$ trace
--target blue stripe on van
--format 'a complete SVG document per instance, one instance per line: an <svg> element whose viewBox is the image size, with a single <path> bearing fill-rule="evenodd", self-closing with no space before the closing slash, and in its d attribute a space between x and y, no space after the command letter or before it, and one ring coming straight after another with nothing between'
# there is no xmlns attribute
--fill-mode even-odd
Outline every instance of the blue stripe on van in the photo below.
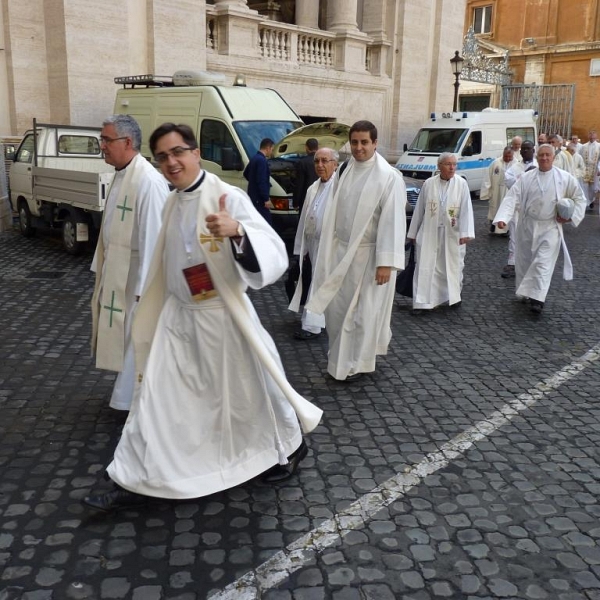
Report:
<svg viewBox="0 0 600 600"><path fill-rule="evenodd" d="M396 167L399 170L413 171L426 170L432 170L432 171L437 169L437 165L425 164L397 164Z"/></svg>
<svg viewBox="0 0 600 600"><path fill-rule="evenodd" d="M494 158L488 158L481 160L463 161L459 161L457 167L457 171L465 170L487 168L493 162Z"/></svg>

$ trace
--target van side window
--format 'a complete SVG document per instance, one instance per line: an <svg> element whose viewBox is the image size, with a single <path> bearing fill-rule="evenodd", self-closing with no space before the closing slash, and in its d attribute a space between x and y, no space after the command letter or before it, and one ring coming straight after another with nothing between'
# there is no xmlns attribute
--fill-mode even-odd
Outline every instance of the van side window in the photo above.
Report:
<svg viewBox="0 0 600 600"><path fill-rule="evenodd" d="M223 149L231 149L239 160L239 153L233 138L226 125L222 122L208 119L203 119L200 134L200 147L202 159L214 162L222 166L222 159Z"/></svg>
<svg viewBox="0 0 600 600"><path fill-rule="evenodd" d="M473 131L469 136L462 153L465 156L471 156L476 155L481 153L482 149L482 135L481 131Z"/></svg>
<svg viewBox="0 0 600 600"><path fill-rule="evenodd" d="M537 137L533 127L508 127L506 130L506 136L507 140L506 144L509 145L515 136L520 136L523 141L533 141L535 144Z"/></svg>
<svg viewBox="0 0 600 600"><path fill-rule="evenodd" d="M92 136L74 135L60 135L58 143L58 149L60 154L96 155L100 155L100 148L98 139Z"/></svg>
<svg viewBox="0 0 600 600"><path fill-rule="evenodd" d="M33 134L28 134L24 139L20 146L17 154L15 160L15 162L31 163L33 161L34 145L34 139Z"/></svg>

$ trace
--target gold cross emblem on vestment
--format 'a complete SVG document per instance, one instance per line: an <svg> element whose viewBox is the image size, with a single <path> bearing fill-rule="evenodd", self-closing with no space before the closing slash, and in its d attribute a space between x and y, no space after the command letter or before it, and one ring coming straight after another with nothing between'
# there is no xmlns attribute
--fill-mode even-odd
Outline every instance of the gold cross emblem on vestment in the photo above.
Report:
<svg viewBox="0 0 600 600"><path fill-rule="evenodd" d="M223 237L211 235L200 234L199 240L201 244L210 243L209 252L216 252L220 250L217 245L217 241L221 242L223 241Z"/></svg>

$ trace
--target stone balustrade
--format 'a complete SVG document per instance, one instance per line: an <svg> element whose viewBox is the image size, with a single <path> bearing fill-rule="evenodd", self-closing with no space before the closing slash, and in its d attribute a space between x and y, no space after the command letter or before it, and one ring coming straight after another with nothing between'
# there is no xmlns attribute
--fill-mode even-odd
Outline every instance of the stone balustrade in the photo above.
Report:
<svg viewBox="0 0 600 600"><path fill-rule="evenodd" d="M371 58L372 52L369 46L370 39L362 33L352 38L340 37L340 32L326 31L283 23L255 16L222 14L211 5L206 6L206 47L208 52L225 55L243 55L247 57L255 57L275 62L296 64L327 69L362 71L369 72L373 62ZM246 39L253 42L244 48L234 46L240 46L233 33L226 35L227 29L233 27L235 20L243 20L245 33L254 28L254 34L247 34ZM349 44L353 45L352 50L355 56L362 51L362 59L357 63L354 58L353 68L349 65L347 57Z"/></svg>

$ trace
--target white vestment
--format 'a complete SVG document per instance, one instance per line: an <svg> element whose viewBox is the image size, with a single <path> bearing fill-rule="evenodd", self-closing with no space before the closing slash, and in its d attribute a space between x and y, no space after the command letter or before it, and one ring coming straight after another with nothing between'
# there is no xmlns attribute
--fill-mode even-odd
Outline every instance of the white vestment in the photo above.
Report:
<svg viewBox="0 0 600 600"><path fill-rule="evenodd" d="M593 142L589 142L583 145L580 152L585 164L585 173L583 179L583 188L587 201L588 206L594 202L594 197L599 187L598 173L600 157L600 142L597 141Z"/></svg>
<svg viewBox="0 0 600 600"><path fill-rule="evenodd" d="M505 174L508 169L518 162L515 158L509 162L505 162L501 156L491 163L484 175L483 183L480 193L480 200L489 200L488 216L488 220L492 221L503 198L506 192ZM505 232L496 228L495 233L501 234Z"/></svg>
<svg viewBox="0 0 600 600"><path fill-rule="evenodd" d="M132 333L136 355L136 364L141 382L108 473L115 482L131 491L155 497L181 499L203 496L236 486L281 463L300 446L302 438L298 418L307 432L319 423L322 411L298 395L287 382L274 342L263 327L245 291L247 286L258 289L276 281L288 267L284 243L256 210L245 193L220 181L215 175L207 173L198 190L171 194L165 209L164 221L144 291L135 316ZM219 196L226 194L226 207L231 216L242 224L256 256L261 271L253 273L246 270L235 260L229 238L212 238L206 227L206 216L219 210ZM206 266L217 294L201 300L194 300L181 269L202 264Z"/></svg>
<svg viewBox="0 0 600 600"><path fill-rule="evenodd" d="M526 163L522 161L508 169L505 174L505 183L507 191L511 189L516 182L527 170L537 166L537 161L534 157L531 162ZM518 221L518 208L508 226L508 230L496 228L496 231L508 231L509 236L508 251L508 257L507 264L515 266L516 233L516 229ZM491 218L495 220L495 215Z"/></svg>
<svg viewBox="0 0 600 600"><path fill-rule="evenodd" d="M561 169L575 176L575 171L574 167L573 158L570 153L565 150L559 150L555 155L553 163L553 166Z"/></svg>
<svg viewBox="0 0 600 600"><path fill-rule="evenodd" d="M585 174L585 163L582 156L576 152L572 157L574 169L575 172L573 174L583 187L584 178Z"/></svg>
<svg viewBox="0 0 600 600"><path fill-rule="evenodd" d="M361 162L351 158L341 177L335 175L333 194L325 209L320 246L313 278L313 292L306 309L319 314L324 313L329 338L328 373L336 379L343 380L349 375L375 371L376 354L386 354L391 336L390 322L395 289L396 270L403 269L405 260L404 243L406 228L406 190L402 176L376 152L371 159ZM382 285L376 284L376 271L379 266L392 267L389 283Z"/></svg>
<svg viewBox="0 0 600 600"><path fill-rule="evenodd" d="M97 273L92 306L93 323L92 351L96 353L97 367L119 371L110 401L110 407L120 410L129 410L134 392L135 376L134 352L131 342L131 325L137 299L141 294L161 225L162 213L169 190L166 180L144 157L138 154L124 169L116 171L106 203L98 243L91 269ZM111 327L119 325L117 337L102 336ZM113 295L114 282L122 291L123 299Z"/></svg>
<svg viewBox="0 0 600 600"><path fill-rule="evenodd" d="M575 211L571 220L572 224L577 227L585 215L586 201L580 186L575 178L567 172L554 167L545 173L536 169L526 172L516 183L505 197L495 218L494 223L501 221L509 223L518 209L520 214L516 232L516 261L515 265L516 295L544 302L549 288L556 261L562 244L564 259L564 268L563 275L565 279L572 279L572 267L569 254L565 244L562 224L557 222L557 203L560 198L571 198L575 203Z"/></svg>
<svg viewBox="0 0 600 600"><path fill-rule="evenodd" d="M455 176L446 182L438 175L426 180L421 190L412 218L407 238L416 240L416 265L413 283L413 309L431 309L446 302L451 305L461 301L461 294L466 244L459 244L459 238L475 238L473 212L468 185L462 177Z"/></svg>
<svg viewBox="0 0 600 600"><path fill-rule="evenodd" d="M334 180L333 174L328 181L324 182L318 179L308 188L300 217L295 239L293 254L300 256L300 274L294 296L290 304L290 310L298 311L303 289L302 277L303 257L308 254L314 271L316 264L325 208L329 200ZM302 329L315 333L320 333L321 329L325 327L325 317L321 314L315 314L305 308L302 315ZM311 288L307 295L307 302L311 295Z"/></svg>

